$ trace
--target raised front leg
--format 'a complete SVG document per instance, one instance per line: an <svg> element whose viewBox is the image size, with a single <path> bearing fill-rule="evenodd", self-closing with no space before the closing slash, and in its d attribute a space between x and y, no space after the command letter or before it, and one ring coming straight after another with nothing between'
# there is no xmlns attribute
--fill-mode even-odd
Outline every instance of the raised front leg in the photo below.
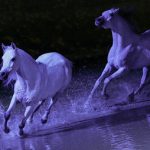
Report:
<svg viewBox="0 0 150 150"><path fill-rule="evenodd" d="M10 104L7 110L4 114L4 129L3 129L5 133L9 133L10 131L9 127L8 126L8 121L10 118L11 113L16 104L16 98L14 94L11 100Z"/></svg>
<svg viewBox="0 0 150 150"><path fill-rule="evenodd" d="M102 73L98 79L97 79L93 88L88 98L91 99L92 98L95 91L104 79L108 76L109 76L109 74L113 71L114 67L112 66L108 63L107 63Z"/></svg>
<svg viewBox="0 0 150 150"><path fill-rule="evenodd" d="M114 79L119 77L127 71L127 68L125 67L123 67L119 69L111 75L104 80L104 86L102 91L102 95L104 95L105 97L106 93L106 89L108 85L110 82L111 81Z"/></svg>
<svg viewBox="0 0 150 150"><path fill-rule="evenodd" d="M42 117L41 122L44 124L47 122L49 113L50 113L51 107L52 107L54 103L52 98L50 98L49 106L48 107L46 111ZM56 104L56 101L55 102Z"/></svg>

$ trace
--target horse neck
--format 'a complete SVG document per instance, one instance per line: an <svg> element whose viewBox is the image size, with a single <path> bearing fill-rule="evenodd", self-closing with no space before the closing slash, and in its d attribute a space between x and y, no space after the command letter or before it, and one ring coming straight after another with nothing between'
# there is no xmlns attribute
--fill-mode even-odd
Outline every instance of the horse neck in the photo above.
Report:
<svg viewBox="0 0 150 150"><path fill-rule="evenodd" d="M118 34L116 32L112 31L112 36L113 40L112 47L115 48L117 47L118 43Z"/></svg>
<svg viewBox="0 0 150 150"><path fill-rule="evenodd" d="M118 16L114 22L112 30L113 43L116 47L117 44L117 48L120 49L125 47L131 43L132 43L133 39L137 39L137 35L133 31L131 28L131 27L127 21L122 18L123 17Z"/></svg>
<svg viewBox="0 0 150 150"><path fill-rule="evenodd" d="M19 49L18 52L19 70L18 68L17 75L20 82L26 82L29 88L30 86L30 88L34 87L37 80L36 80L39 73L38 72L38 68L37 64L33 58L28 54L22 50Z"/></svg>

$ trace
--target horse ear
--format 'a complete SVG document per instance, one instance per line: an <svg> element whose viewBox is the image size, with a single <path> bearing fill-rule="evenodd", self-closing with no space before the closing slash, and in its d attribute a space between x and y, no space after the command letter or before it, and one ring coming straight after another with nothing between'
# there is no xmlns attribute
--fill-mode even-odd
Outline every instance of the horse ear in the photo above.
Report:
<svg viewBox="0 0 150 150"><path fill-rule="evenodd" d="M120 10L120 8L116 8L114 11L114 13L118 13Z"/></svg>
<svg viewBox="0 0 150 150"><path fill-rule="evenodd" d="M1 45L3 52L5 52L6 46L2 43Z"/></svg>
<svg viewBox="0 0 150 150"><path fill-rule="evenodd" d="M15 50L17 48L15 44L16 43L11 42L11 47Z"/></svg>

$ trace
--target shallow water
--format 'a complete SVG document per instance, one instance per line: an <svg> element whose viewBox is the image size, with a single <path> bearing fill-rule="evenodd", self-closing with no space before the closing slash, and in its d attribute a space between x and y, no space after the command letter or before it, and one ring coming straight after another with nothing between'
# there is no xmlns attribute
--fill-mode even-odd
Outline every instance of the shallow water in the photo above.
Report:
<svg viewBox="0 0 150 150"><path fill-rule="evenodd" d="M31 136L28 138L22 139L15 135L13 136L4 135L0 137L0 149L3 150L8 150L6 149L13 150L149 150L150 144L149 140L150 138L150 126L149 122L145 119L146 120L133 121L135 122L122 123L118 125L107 124L103 125L102 126L97 123L91 127L91 126L85 128L70 130L71 131L58 132L44 136L40 136L39 132L44 135L44 134L49 133L49 130L47 130L39 131L36 136Z"/></svg>

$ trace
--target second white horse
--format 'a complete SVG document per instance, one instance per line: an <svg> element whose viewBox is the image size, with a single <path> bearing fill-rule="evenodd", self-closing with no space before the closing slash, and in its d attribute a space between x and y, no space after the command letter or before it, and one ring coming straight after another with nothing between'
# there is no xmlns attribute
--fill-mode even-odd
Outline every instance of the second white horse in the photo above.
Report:
<svg viewBox="0 0 150 150"><path fill-rule="evenodd" d="M141 34L137 34L133 31L131 26L125 18L120 15L120 10L118 7L117 9L113 8L111 9L103 12L101 16L100 16L95 20L95 24L97 27L101 27L105 29L111 29L112 33L113 42L108 55L108 61L102 73L98 79L97 80L89 96L89 99L92 98L94 93L97 88L102 82L104 79L104 84L101 95L106 96L106 89L109 83L114 79L119 77L129 70L134 69L143 68L143 74L141 80L140 86L134 91L130 94L130 98L133 97L134 99L134 95L138 93L142 88L145 82L148 70L147 66L150 66L150 29L145 32Z"/></svg>

